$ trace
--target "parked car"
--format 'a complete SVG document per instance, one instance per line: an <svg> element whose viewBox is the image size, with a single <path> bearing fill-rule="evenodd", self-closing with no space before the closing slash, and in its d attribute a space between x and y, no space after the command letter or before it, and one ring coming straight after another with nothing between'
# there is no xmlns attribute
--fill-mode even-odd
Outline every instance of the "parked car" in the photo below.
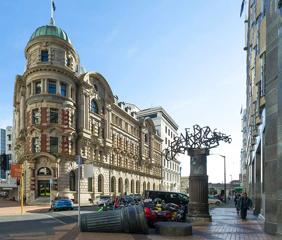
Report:
<svg viewBox="0 0 282 240"><path fill-rule="evenodd" d="M134 200L136 204L138 204L142 201L142 197L141 194L132 194L128 195L131 196Z"/></svg>
<svg viewBox="0 0 282 240"><path fill-rule="evenodd" d="M52 202L51 208L53 211L62 210L73 210L73 204L72 200L71 200L67 197L56 197Z"/></svg>
<svg viewBox="0 0 282 240"><path fill-rule="evenodd" d="M158 198L162 200L166 203L173 203L179 205L183 205L185 209L185 213L189 212L188 211L188 208L189 198L186 194L175 192L158 191L150 190L146 190L145 189L144 194L145 199L150 199L154 200L154 199Z"/></svg>
<svg viewBox="0 0 282 240"><path fill-rule="evenodd" d="M98 196L95 202L98 206L100 206L106 204L106 205L111 203L112 201L112 197L110 196L100 195L102 196Z"/></svg>
<svg viewBox="0 0 282 240"><path fill-rule="evenodd" d="M222 202L222 201L217 198L216 196L210 195L208 197L208 204L211 205L217 205L217 206L223 203Z"/></svg>

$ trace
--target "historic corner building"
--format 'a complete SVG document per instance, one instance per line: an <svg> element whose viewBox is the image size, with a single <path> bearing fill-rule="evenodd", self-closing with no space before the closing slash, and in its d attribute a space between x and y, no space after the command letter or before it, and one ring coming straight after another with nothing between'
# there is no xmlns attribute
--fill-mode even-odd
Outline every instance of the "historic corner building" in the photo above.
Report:
<svg viewBox="0 0 282 240"><path fill-rule="evenodd" d="M282 235L282 158L282 133L281 129L282 115L282 103L281 99L282 93L282 40L281 36L282 30L282 0L248 0L247 13L245 21L246 27L246 44L245 49L247 53L246 108L243 112L242 117L243 146L241 151L242 181L243 187L249 194L253 200L254 204L254 213L260 215L265 221L265 231L272 234Z"/></svg>
<svg viewBox="0 0 282 240"><path fill-rule="evenodd" d="M83 72L81 67L79 58L66 32L56 26L51 18L50 24L36 29L25 47L26 69L23 75L16 75L14 94L15 156L18 163L22 163L24 167L24 181L26 202L30 203L39 198L52 195L67 196L77 201L77 182L78 168L75 155L81 155L84 161L83 167L81 171L82 177L80 181L81 189L81 202L88 202L90 198L94 199L99 195L111 195L125 193L141 193L146 189L160 189L161 177L161 149L162 139L157 135L152 119L146 118L138 121L136 113L129 108L124 107L113 94L109 84L103 76L96 72Z"/></svg>

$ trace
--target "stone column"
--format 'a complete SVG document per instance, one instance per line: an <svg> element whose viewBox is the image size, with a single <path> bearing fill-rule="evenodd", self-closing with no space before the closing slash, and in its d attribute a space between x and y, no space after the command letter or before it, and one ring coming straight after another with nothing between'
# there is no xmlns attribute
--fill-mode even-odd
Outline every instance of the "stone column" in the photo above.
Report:
<svg viewBox="0 0 282 240"><path fill-rule="evenodd" d="M211 217L209 213L208 198L208 187L207 164L207 156L209 153L209 149L189 149L188 154L191 158L190 165L189 190L190 199L188 207L188 215L192 221L200 222L204 222L211 221Z"/></svg>
<svg viewBox="0 0 282 240"><path fill-rule="evenodd" d="M57 80L56 83L56 94L61 95L61 86L59 80Z"/></svg>
<svg viewBox="0 0 282 240"><path fill-rule="evenodd" d="M90 110L89 105L89 96L87 95L85 95L85 129L89 130L89 108Z"/></svg>
<svg viewBox="0 0 282 240"><path fill-rule="evenodd" d="M25 108L24 104L25 105L24 101L25 102L24 96L21 92L20 101L20 130L24 129L24 119L25 113L24 115Z"/></svg>
<svg viewBox="0 0 282 240"><path fill-rule="evenodd" d="M48 91L48 79L43 79L43 93L47 93Z"/></svg>
<svg viewBox="0 0 282 240"><path fill-rule="evenodd" d="M256 215L260 214L261 210L261 196L262 192L261 185L261 156L260 152L256 152L255 165L255 185L254 202L254 214ZM259 148L257 149L260 149L260 145Z"/></svg>
<svg viewBox="0 0 282 240"><path fill-rule="evenodd" d="M84 95L82 91L82 90L81 88L78 92L79 96L79 104L77 105L80 105L79 110L81 110L77 112L79 112L79 120L78 124L79 128L80 129L82 130L85 126L84 127L85 119L85 107L84 103L85 105L84 99L85 99Z"/></svg>

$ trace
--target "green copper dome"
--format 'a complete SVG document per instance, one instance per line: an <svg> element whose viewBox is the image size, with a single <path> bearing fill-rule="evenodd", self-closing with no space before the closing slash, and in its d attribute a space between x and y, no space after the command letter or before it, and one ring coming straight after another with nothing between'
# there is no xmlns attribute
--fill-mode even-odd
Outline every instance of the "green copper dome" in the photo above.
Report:
<svg viewBox="0 0 282 240"><path fill-rule="evenodd" d="M34 33L32 35L29 41L31 41L37 37L44 36L52 36L57 37L68 42L70 45L71 43L71 42L66 32L60 28L54 25L44 25L46 26L42 26L36 29Z"/></svg>

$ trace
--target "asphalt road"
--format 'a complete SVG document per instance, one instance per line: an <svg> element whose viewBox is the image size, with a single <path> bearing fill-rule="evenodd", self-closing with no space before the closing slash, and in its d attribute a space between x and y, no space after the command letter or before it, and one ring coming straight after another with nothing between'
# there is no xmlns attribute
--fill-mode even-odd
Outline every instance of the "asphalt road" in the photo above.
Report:
<svg viewBox="0 0 282 240"><path fill-rule="evenodd" d="M62 227L66 229L71 227L72 230L77 223L78 219L78 213L77 209L70 211L59 211L53 212L53 211L42 213L27 213L21 217L21 215L15 216L0 216L0 239L37 239L47 238L48 239L53 239L57 232L58 228ZM81 210L81 214L86 213L93 211L93 207L83 207Z"/></svg>

